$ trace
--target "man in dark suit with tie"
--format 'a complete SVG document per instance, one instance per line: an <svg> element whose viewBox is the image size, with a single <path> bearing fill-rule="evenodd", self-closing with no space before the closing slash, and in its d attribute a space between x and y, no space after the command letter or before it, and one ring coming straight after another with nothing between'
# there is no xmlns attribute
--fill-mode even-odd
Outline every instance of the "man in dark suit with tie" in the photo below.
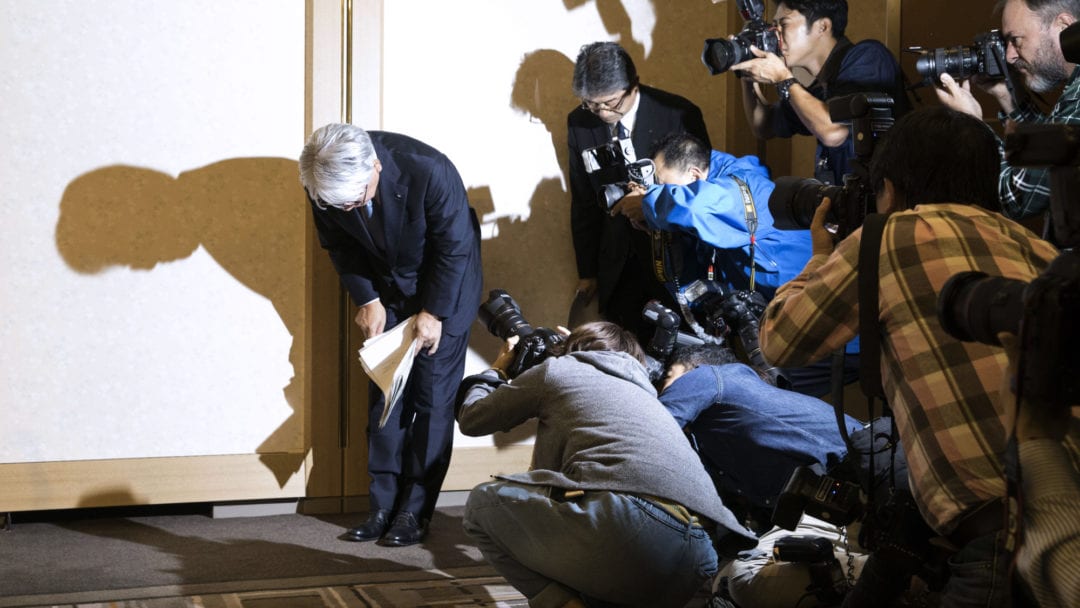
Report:
<svg viewBox="0 0 1080 608"><path fill-rule="evenodd" d="M454 425L454 398L463 375L470 327L477 314L482 287L479 226L456 168L444 154L413 138L389 132L367 131L351 125L332 123L313 132L300 156L301 180L311 203L319 238L359 311L355 319L365 340L415 315L415 333L419 349L402 399L382 428L377 425L383 408L383 394L373 383L370 388L368 437L371 511L367 522L346 532L345 540L362 541L377 540L384 546L406 546L422 541L450 461Z"/></svg>
<svg viewBox="0 0 1080 608"><path fill-rule="evenodd" d="M595 42L582 47L575 63L572 91L583 103L568 115L569 175L571 190L571 222L579 280L577 292L588 301L597 296L600 311L606 319L634 332L640 339L647 340L650 328L641 321L641 309L650 299L658 299L674 308L674 301L652 272L652 252L649 233L634 229L624 215L611 216L598 193L598 186L586 171L582 156L584 150L610 142L614 138L631 139L637 159L651 158L660 139L672 132L688 132L703 141L707 150L711 146L700 108L685 98L640 84L634 62L622 47L612 42Z"/></svg>

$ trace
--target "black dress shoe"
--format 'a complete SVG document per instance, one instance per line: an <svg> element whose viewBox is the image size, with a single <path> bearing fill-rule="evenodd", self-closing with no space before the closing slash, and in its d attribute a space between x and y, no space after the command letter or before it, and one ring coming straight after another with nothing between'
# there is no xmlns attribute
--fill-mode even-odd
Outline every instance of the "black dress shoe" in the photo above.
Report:
<svg viewBox="0 0 1080 608"><path fill-rule="evenodd" d="M378 544L382 546L400 547L416 544L423 540L427 531L426 522L420 522L415 514L403 511L396 515L390 527L379 540Z"/></svg>
<svg viewBox="0 0 1080 608"><path fill-rule="evenodd" d="M391 510L380 509L372 512L364 523L357 527L350 529L344 534L340 538L344 540L355 542L362 542L375 540L382 536L389 526Z"/></svg>

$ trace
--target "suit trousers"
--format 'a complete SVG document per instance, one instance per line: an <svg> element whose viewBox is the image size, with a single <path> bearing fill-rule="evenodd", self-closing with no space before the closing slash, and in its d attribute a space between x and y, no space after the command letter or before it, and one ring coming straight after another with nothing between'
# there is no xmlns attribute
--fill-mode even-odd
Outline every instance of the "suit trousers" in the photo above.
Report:
<svg viewBox="0 0 1080 608"><path fill-rule="evenodd" d="M378 421L382 413L384 398L378 387L371 383L369 389L368 449L368 471L371 477L370 496L371 510L382 509L413 512L421 519L430 520L450 462L454 430L454 400L463 375L469 336L467 329L462 336L443 333L435 356L422 351L415 359L404 395L382 429L378 429Z"/></svg>

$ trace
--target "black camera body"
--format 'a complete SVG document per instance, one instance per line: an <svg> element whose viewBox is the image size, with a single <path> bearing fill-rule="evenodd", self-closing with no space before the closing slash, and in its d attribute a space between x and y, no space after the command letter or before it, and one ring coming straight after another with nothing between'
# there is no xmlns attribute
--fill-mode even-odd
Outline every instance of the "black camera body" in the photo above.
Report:
<svg viewBox="0 0 1080 608"><path fill-rule="evenodd" d="M760 292L747 290L730 290L713 280L696 280L680 290L681 297L704 331L709 335L727 342L736 342L732 339L737 337L737 343L741 348L749 365L775 385L787 386L786 382L777 369L768 363L761 352L759 341L760 320L767 306L767 301Z"/></svg>
<svg viewBox="0 0 1080 608"><path fill-rule="evenodd" d="M731 39L723 38L711 38L705 40L702 56L702 60L712 76L728 71L733 65L755 58L749 47L752 45L763 51L779 54L780 41L778 32L776 27L764 21L764 2L760 0L738 0L739 11L745 22L743 29Z"/></svg>
<svg viewBox="0 0 1080 608"><path fill-rule="evenodd" d="M861 227L871 206L876 204L875 194L864 180L850 181L843 186L827 185L815 179L784 176L776 178L774 190L769 199L769 206L774 218L774 227L783 230L807 230L810 226L816 210L827 196L831 202L826 218L826 223L833 231L839 241Z"/></svg>
<svg viewBox="0 0 1080 608"><path fill-rule="evenodd" d="M769 198L769 208L776 228L784 230L802 230L810 228L815 210L827 196L831 202L825 221L839 241L861 227L868 212L876 207L876 195L869 182L868 165L878 136L892 127L894 101L890 95L875 93L858 93L828 100L830 118L835 122L849 124L856 155L852 173L845 175L843 186L829 185L813 178L780 177L775 180L775 188Z"/></svg>
<svg viewBox="0 0 1080 608"><path fill-rule="evenodd" d="M848 589L842 568L833 551L832 543L826 538L808 535L791 535L778 538L773 547L773 556L776 561L781 561L806 564L812 584L806 589L825 605L839 605Z"/></svg>
<svg viewBox="0 0 1080 608"><path fill-rule="evenodd" d="M698 345L704 344L703 340L679 330L682 320L679 314L655 300L651 300L643 307L642 314L643 319L656 327L652 338L646 346L646 353L662 363L672 354L676 347Z"/></svg>
<svg viewBox="0 0 1080 608"><path fill-rule="evenodd" d="M631 139L614 139L604 144L586 149L582 152L582 158L586 172L598 194L599 202L602 208L609 210L629 192L629 183L636 183L646 187L655 184L655 165L651 159L629 160L636 157Z"/></svg>
<svg viewBox="0 0 1080 608"><path fill-rule="evenodd" d="M1007 76L1006 43L997 29L976 35L973 45L930 49L916 48L908 49L919 54L915 64L916 70L923 77L922 86L932 86L939 83L941 75L947 73L958 81L975 76L982 76L990 80L1001 80Z"/></svg>
<svg viewBox="0 0 1080 608"><path fill-rule="evenodd" d="M798 467L793 472L777 499L772 518L773 524L788 530L795 530L803 512L838 526L848 525L863 516L865 501L861 493L861 488L857 483L832 477L826 474L822 465L815 463Z"/></svg>
<svg viewBox="0 0 1080 608"><path fill-rule="evenodd" d="M478 314L479 319L493 335L503 340L518 336L519 340L514 349L515 357L510 366L505 370L508 377L512 379L551 356L559 345L565 342L565 336L554 330L542 327L534 328L522 317L520 307L506 291L501 289L494 289L489 292L489 298L481 304Z"/></svg>

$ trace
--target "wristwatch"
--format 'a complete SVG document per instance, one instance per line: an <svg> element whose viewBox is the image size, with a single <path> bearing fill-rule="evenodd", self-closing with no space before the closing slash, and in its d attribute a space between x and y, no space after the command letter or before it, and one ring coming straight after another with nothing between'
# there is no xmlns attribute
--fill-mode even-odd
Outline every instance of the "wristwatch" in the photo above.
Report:
<svg viewBox="0 0 1080 608"><path fill-rule="evenodd" d="M800 82L795 78L789 78L779 82L775 85L780 98L786 101L790 99L790 90L791 86Z"/></svg>

